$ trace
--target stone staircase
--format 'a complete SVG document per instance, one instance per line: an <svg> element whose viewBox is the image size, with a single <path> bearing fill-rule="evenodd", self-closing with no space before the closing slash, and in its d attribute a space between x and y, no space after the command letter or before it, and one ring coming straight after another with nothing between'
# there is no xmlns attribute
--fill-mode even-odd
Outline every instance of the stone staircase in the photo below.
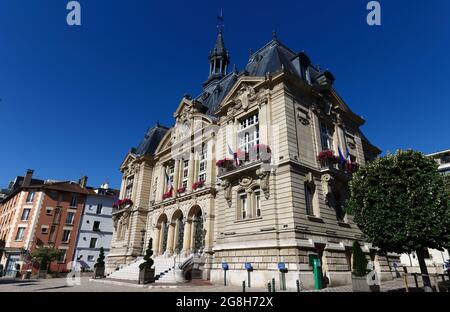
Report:
<svg viewBox="0 0 450 312"><path fill-rule="evenodd" d="M176 277L180 275L179 269L175 269L174 268L174 257L168 257L161 256L154 258L155 278L155 283L176 283L180 281L180 277ZM128 265L122 267L118 270L114 272L107 276L108 279L124 280L131 281L139 281L139 265L144 262L143 258L139 257ZM186 258L179 258L177 255L176 259L176 268L179 264L184 262Z"/></svg>

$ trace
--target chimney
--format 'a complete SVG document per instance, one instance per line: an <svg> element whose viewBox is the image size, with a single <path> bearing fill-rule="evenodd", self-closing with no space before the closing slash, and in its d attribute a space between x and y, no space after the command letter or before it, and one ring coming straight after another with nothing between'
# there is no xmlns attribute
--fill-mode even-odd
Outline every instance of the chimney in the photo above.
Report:
<svg viewBox="0 0 450 312"><path fill-rule="evenodd" d="M86 188L87 184L88 177L87 176L83 176L79 181L79 185L83 188Z"/></svg>
<svg viewBox="0 0 450 312"><path fill-rule="evenodd" d="M23 183L22 181L22 186L25 187L30 186L33 174L34 171L30 169L28 169L24 178Z"/></svg>

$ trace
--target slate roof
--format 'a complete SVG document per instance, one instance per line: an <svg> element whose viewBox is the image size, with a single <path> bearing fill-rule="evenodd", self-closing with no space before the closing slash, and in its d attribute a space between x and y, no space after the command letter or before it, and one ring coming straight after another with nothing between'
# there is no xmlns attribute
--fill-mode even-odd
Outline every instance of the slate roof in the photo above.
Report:
<svg viewBox="0 0 450 312"><path fill-rule="evenodd" d="M235 69L223 77L211 77L203 84L203 88L201 92L194 100L199 102L205 107L204 112L215 120L216 118L215 113L219 105L236 83L240 76L256 76L260 77L268 74L273 74L284 70L301 78L300 68L294 64L294 60L299 57L308 58L308 67L312 85L320 88L321 84L318 80L324 75L329 79L335 80L331 73L326 71L322 72L317 68L310 64L309 59L303 52L297 54L280 42L274 33L272 40L250 56L249 60L244 70L239 72ZM137 149L135 149L135 153L139 155L153 154L162 138L169 129L158 125L150 129ZM228 55L221 32L218 33L214 48L209 54L210 58L216 55ZM367 143L371 144L369 140L361 133L362 137Z"/></svg>
<svg viewBox="0 0 450 312"><path fill-rule="evenodd" d="M158 123L148 130L143 139L136 149L133 150L134 153L140 156L149 155L153 155L156 150L160 142L169 129L169 128L162 126Z"/></svg>

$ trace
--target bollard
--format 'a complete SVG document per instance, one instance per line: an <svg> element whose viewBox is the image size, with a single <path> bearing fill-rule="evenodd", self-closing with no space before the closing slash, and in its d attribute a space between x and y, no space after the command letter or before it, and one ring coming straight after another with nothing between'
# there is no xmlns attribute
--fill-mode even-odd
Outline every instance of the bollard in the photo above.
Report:
<svg viewBox="0 0 450 312"><path fill-rule="evenodd" d="M417 273L413 273L413 275L416 287L418 290L419 286L417 277Z"/></svg>
<svg viewBox="0 0 450 312"><path fill-rule="evenodd" d="M434 274L433 277L435 284L436 288L436 292L440 292L439 285L437 277L437 274Z"/></svg>
<svg viewBox="0 0 450 312"><path fill-rule="evenodd" d="M298 292L300 292L300 284L299 280L296 280L297 293Z"/></svg>
<svg viewBox="0 0 450 312"><path fill-rule="evenodd" d="M404 274L404 279L406 292L409 292L408 284L407 280L407 276L405 275Z"/></svg>
<svg viewBox="0 0 450 312"><path fill-rule="evenodd" d="M271 283L269 282L267 284L269 294L271 291Z"/></svg>
<svg viewBox="0 0 450 312"><path fill-rule="evenodd" d="M276 289L275 284L275 278L272 278L272 292L276 292L275 289Z"/></svg>
<svg viewBox="0 0 450 312"><path fill-rule="evenodd" d="M242 283L242 289L245 294L246 283L244 280Z"/></svg>

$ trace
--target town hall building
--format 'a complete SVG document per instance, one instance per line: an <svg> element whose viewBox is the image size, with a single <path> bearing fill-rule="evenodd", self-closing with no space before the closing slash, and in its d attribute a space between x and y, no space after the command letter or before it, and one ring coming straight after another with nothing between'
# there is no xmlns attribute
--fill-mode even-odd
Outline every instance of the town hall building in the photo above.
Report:
<svg viewBox="0 0 450 312"><path fill-rule="evenodd" d="M240 286L247 277L246 265L252 267L252 286L265 287L272 278L279 278L279 263L285 265L287 288L295 288L297 279L304 288L314 288L314 276L311 259L319 259L324 280L330 286L351 284L352 243L358 241L383 279L392 279L392 262L398 260L398 256L380 253L367 242L349 214L345 213L344 204L349 195L348 183L353 172L378 155L381 151L369 142L359 128L366 122L350 109L334 88L334 75L314 65L305 52L295 52L279 41L275 33L270 41L251 55L244 70L229 69L230 55L224 44L223 32L219 30L214 47L209 54L209 74L198 97L185 95L174 109L173 124L167 127L157 124L148 130L139 146L130 150L119 168L123 174L120 193L121 203L113 212L114 230L111 249L106 261L107 271L112 278L137 279L137 269L148 242L152 237L157 282L202 278L223 285L223 268L227 266L227 284Z"/></svg>

